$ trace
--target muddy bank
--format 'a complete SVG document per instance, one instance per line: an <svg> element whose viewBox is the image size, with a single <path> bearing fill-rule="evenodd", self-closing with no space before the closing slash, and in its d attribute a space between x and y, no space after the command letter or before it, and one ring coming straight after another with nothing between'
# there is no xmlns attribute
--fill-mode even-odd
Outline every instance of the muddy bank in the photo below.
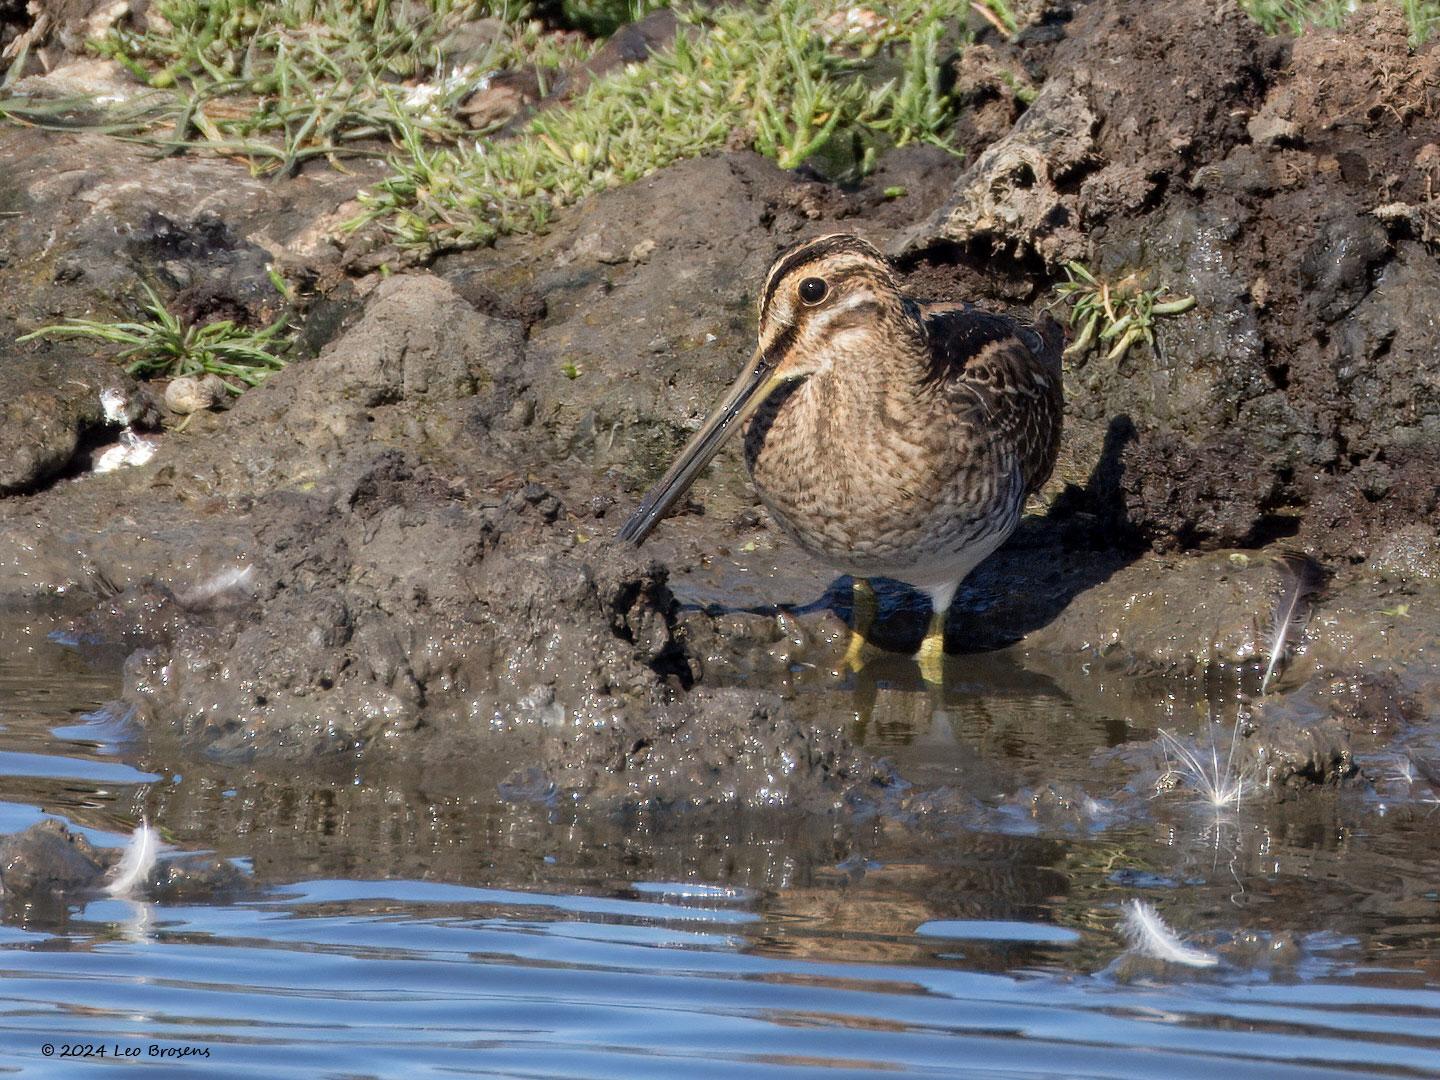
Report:
<svg viewBox="0 0 1440 1080"><path fill-rule="evenodd" d="M1295 41L1267 40L1235 4L1080 5L1047 63L1049 75L1030 109L958 179L951 202L906 236L901 251L960 245L968 260L1015 259L1056 274L1067 260L1081 260L1110 282L1137 274L1142 282L1199 301L1189 316L1156 321L1156 347L1109 358L1101 348L1075 358L1068 385L1072 471L1084 472L1111 424L1123 417L1132 432L1117 458L1116 501L1103 512L1159 549L1258 544L1289 535L1335 558L1363 559L1406 523L1440 526L1435 435L1440 419L1436 310L1440 310L1434 193L1440 159L1433 122L1440 104L1440 52L1432 45L1412 53L1399 6L1368 5L1341 31L1314 31ZM1027 53L1010 48L1016 67Z"/></svg>
<svg viewBox="0 0 1440 1080"><path fill-rule="evenodd" d="M1434 50L1411 56L1381 16L1293 45L1264 40L1230 6L1086 4L1042 42L992 43L990 63L1021 65L1041 90L1029 109L966 136L986 149L967 164L932 148L898 151L854 191L786 172L748 152L689 161L564 213L550 231L391 276L383 252L349 247L335 227L362 179L320 171L261 184L226 162L154 160L95 136L0 129L0 152L19 166L0 180L0 355L24 417L5 426L24 471L0 482L0 594L13 604L60 597L76 644L124 643L126 697L149 736L222 761L417 762L525 805L575 801L606 808L746 807L978 820L965 792L929 790L855 743L854 680L839 675L847 583L799 560L758 510L734 455L724 456L684 511L638 554L609 540L627 509L732 378L752 339L756 284L775 252L797 237L844 228L900 250L914 287L1003 306L1043 302L1061 261L1082 257L1106 276L1141 271L1200 304L1113 363L1093 353L1072 363L1065 463L1018 535L963 588L949 632L957 654L999 649L1054 682L1059 699L1103 700L1117 678L1158 687L1111 710L1141 724L1177 681L1228 669L1246 698L1246 752L1274 786L1354 782L1357 756L1423 746L1438 709L1430 644L1440 634L1431 441L1437 410L1432 291L1440 276L1420 215L1373 214L1378 199L1417 207ZM125 311L139 279L158 284L191 317L274 318L273 263L310 291L307 356L223 411L194 413L182 433L157 397L74 343L9 344L15 334L63 315ZM1277 692L1254 703L1276 582L1267 557L1280 537L1323 554L1336 573ZM84 456L117 434L97 395L108 377L159 444L148 465L96 476ZM1317 98L1311 84L1362 36L1404 76L1385 85L1357 70ZM925 615L911 592L888 588L877 642L904 653L918 641ZM1176 80L1138 90L1127 81L1163 40ZM928 711L908 660L880 657L883 680L914 691L902 710ZM1035 804L1062 816L1084 799L1052 793Z"/></svg>
<svg viewBox="0 0 1440 1080"><path fill-rule="evenodd" d="M127 419L150 431L159 426L163 386L140 387L94 345L73 341L15 342L25 332L70 318L138 320L145 298L143 285L154 287L175 316L194 325L226 318L261 327L277 317L286 303L270 279L273 266L303 289L325 292L309 310L307 332L322 342L352 291L339 271L339 247L328 235L337 206L363 183L363 175L344 177L318 170L277 189L227 162L165 159L134 145L84 132L53 132L9 126L0 129L0 154L8 164L0 178L0 368L7 410L1 492L28 492L88 468L92 450L115 441L120 424L104 413L97 393L106 389L122 390L129 402ZM79 86L100 93L93 78Z"/></svg>

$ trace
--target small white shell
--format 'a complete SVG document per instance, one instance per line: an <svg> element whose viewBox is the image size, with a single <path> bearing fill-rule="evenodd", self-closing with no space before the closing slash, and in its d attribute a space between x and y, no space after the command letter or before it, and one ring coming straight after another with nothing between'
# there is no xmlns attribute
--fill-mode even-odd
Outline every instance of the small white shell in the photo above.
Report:
<svg viewBox="0 0 1440 1080"><path fill-rule="evenodd" d="M224 401L228 393L225 382L218 375L208 374L203 376L183 376L175 379L167 385L164 397L166 407L175 413L184 415L214 407Z"/></svg>

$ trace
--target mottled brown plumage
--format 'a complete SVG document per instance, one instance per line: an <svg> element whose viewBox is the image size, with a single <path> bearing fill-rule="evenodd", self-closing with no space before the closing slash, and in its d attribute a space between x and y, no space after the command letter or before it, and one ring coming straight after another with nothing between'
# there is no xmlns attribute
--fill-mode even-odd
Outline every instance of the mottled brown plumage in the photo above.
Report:
<svg viewBox="0 0 1440 1080"><path fill-rule="evenodd" d="M761 297L759 346L735 387L620 533L638 543L681 495L730 431L745 422L745 457L759 495L779 526L806 552L859 579L882 575L907 582L929 593L937 616L921 658L937 671L943 617L961 580L1015 529L1026 497L1047 480L1055 462L1061 426L1061 329L1052 319L1037 327L967 305L919 303L901 293L891 264L869 244L853 236L834 235L798 244L775 259Z"/></svg>

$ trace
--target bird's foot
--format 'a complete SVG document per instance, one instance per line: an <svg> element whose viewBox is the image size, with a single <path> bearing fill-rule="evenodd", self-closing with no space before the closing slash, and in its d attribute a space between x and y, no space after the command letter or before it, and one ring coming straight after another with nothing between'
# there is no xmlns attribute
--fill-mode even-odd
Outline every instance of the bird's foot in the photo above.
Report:
<svg viewBox="0 0 1440 1080"><path fill-rule="evenodd" d="M932 615L926 636L916 654L916 661L925 682L933 686L943 685L945 646L944 634L946 620L944 612L937 612Z"/></svg>
<svg viewBox="0 0 1440 1080"><path fill-rule="evenodd" d="M864 666L864 660L863 656L867 643L863 635L852 629L846 652L840 662L838 669L839 673L858 673Z"/></svg>
<svg viewBox="0 0 1440 1080"><path fill-rule="evenodd" d="M867 580L858 577L853 579L852 590L852 629L846 652L840 663L839 670L841 674L846 672L857 673L864 667L863 655L868 643L867 639L878 609L876 594Z"/></svg>

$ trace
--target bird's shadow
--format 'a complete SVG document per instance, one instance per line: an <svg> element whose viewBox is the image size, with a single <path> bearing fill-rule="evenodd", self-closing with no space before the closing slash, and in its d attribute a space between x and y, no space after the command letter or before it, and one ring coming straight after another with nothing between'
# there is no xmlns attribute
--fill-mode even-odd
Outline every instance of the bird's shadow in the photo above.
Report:
<svg viewBox="0 0 1440 1080"><path fill-rule="evenodd" d="M1125 525L1122 484L1124 447L1136 436L1130 417L1121 414L1110 420L1099 457L1084 486L1067 485L1045 514L1025 516L1015 534L962 584L952 606L946 634L948 654L992 651L1010 645L1054 620L1076 596L1099 584L1136 559L1143 549ZM926 595L902 582L872 578L879 610L866 638L879 649L905 654L915 652L924 636L931 611ZM853 619L853 578L843 575L835 579L818 598L804 603L782 603L756 608L706 607L709 611L786 612L801 615L827 610L849 625Z"/></svg>

